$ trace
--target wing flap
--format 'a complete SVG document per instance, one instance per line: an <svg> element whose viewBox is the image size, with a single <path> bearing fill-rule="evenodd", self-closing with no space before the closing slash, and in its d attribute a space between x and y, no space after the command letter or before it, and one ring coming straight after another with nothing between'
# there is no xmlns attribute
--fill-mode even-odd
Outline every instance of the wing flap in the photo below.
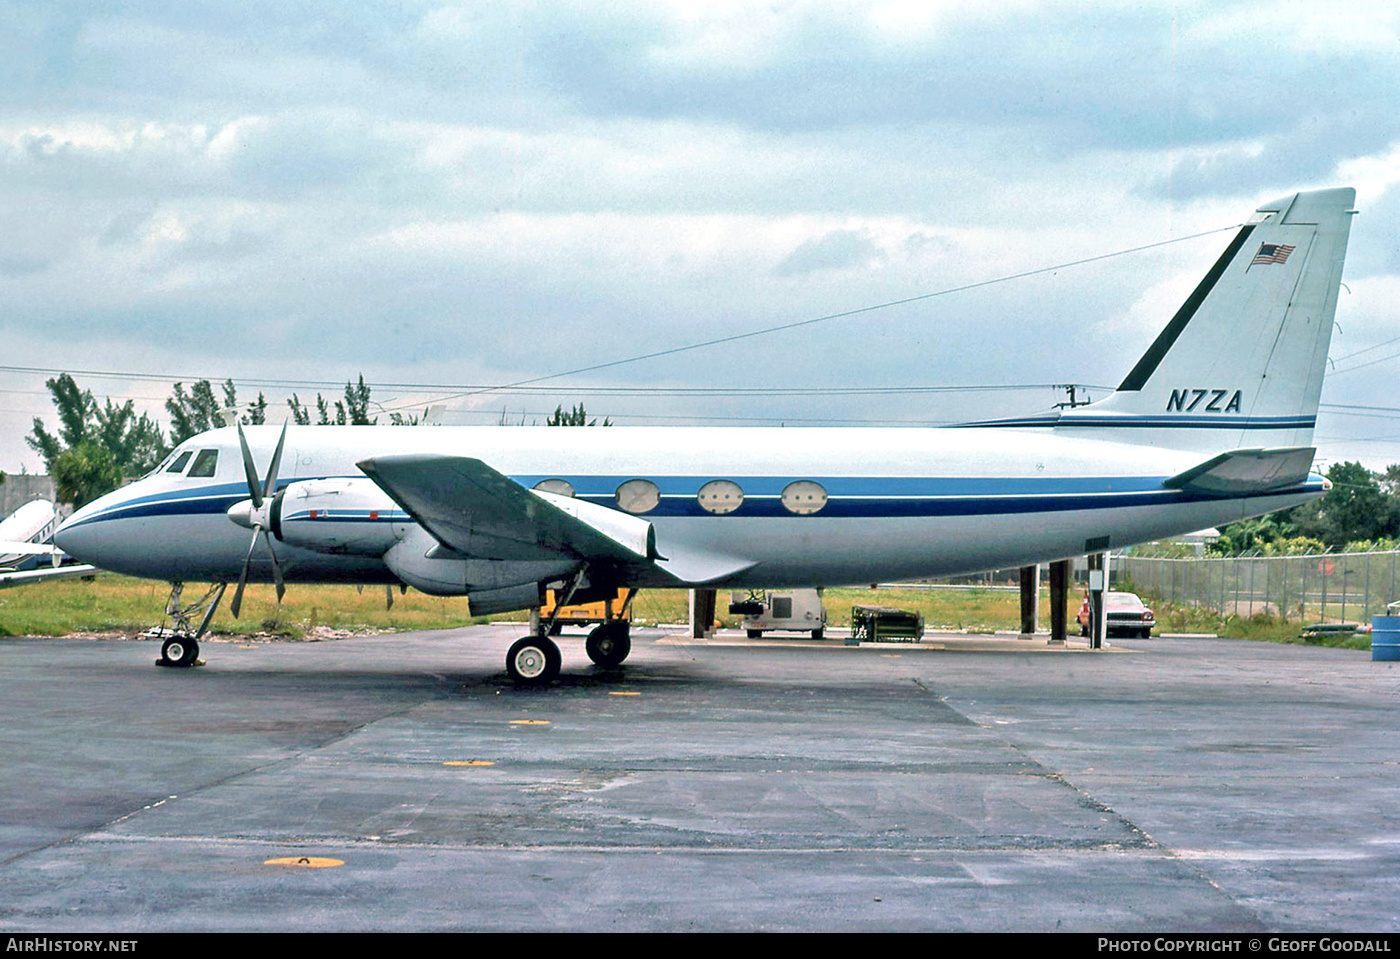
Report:
<svg viewBox="0 0 1400 959"><path fill-rule="evenodd" d="M656 560L654 564L683 584L706 584L738 573L755 566L753 561L687 548L665 543L667 557Z"/></svg>
<svg viewBox="0 0 1400 959"><path fill-rule="evenodd" d="M1220 497L1263 494L1296 486L1304 482L1309 475L1315 452L1312 446L1268 449L1241 449L1223 453L1164 481L1164 488Z"/></svg>

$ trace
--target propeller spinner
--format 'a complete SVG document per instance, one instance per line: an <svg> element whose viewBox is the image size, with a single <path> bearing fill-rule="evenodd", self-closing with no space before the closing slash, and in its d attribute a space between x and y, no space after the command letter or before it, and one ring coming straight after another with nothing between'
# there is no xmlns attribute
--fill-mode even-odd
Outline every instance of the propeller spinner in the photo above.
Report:
<svg viewBox="0 0 1400 959"><path fill-rule="evenodd" d="M230 607L233 617L238 618L252 558L260 537L264 542L271 560L278 602L282 600L285 590L282 573L267 532L271 524L270 516L279 468L287 431L285 421L265 478L260 485L255 464L241 424L237 426L243 462L251 499L234 504L227 512L233 522L253 530L253 535Z"/></svg>

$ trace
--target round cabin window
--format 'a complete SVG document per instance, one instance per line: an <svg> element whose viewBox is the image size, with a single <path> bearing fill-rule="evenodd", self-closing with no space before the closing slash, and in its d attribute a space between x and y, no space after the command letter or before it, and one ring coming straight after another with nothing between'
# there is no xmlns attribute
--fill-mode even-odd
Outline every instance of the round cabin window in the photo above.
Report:
<svg viewBox="0 0 1400 959"><path fill-rule="evenodd" d="M813 481L795 481L786 486L781 495L781 502L789 512L799 515L812 515L823 509L827 502L828 494L820 484Z"/></svg>
<svg viewBox="0 0 1400 959"><path fill-rule="evenodd" d="M658 487L650 481L639 479L634 479L623 483L616 490L616 501L623 510L636 514L648 513L658 505L660 496Z"/></svg>
<svg viewBox="0 0 1400 959"><path fill-rule="evenodd" d="M535 490L554 494L566 497L574 497L575 489L568 481L561 479L553 478L541 481L533 486Z"/></svg>
<svg viewBox="0 0 1400 959"><path fill-rule="evenodd" d="M743 492L739 484L726 480L714 480L701 487L697 494L698 501L702 508L713 514L727 514L737 509L743 503Z"/></svg>

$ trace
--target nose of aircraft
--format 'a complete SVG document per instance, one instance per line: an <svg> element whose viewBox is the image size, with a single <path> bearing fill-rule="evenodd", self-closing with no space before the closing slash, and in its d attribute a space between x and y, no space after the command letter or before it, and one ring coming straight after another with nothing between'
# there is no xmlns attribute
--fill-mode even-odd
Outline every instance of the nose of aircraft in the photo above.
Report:
<svg viewBox="0 0 1400 959"><path fill-rule="evenodd" d="M112 507L120 501L120 494L114 491L78 509L60 524L53 534L53 544L68 555L85 563L110 568L114 548L120 545L114 538L114 524L102 521L104 514L110 513Z"/></svg>
<svg viewBox="0 0 1400 959"><path fill-rule="evenodd" d="M53 537L54 545L68 555L87 563L98 565L92 556L93 538L91 529L85 529L81 519L81 509L62 522L55 531Z"/></svg>

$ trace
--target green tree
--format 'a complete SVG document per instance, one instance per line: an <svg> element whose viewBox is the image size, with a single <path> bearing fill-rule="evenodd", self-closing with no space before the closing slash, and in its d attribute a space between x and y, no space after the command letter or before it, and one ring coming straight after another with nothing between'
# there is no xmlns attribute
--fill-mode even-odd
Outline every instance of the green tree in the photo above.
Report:
<svg viewBox="0 0 1400 959"><path fill-rule="evenodd" d="M335 415L331 415L331 405L319 392L316 397L317 425L374 425L378 419L368 417L368 409L371 404L371 390L360 373L357 384L353 385L347 381L343 400L334 401ZM300 425L311 425L311 410L301 402L298 395L294 393L287 401L294 422Z"/></svg>
<svg viewBox="0 0 1400 959"><path fill-rule="evenodd" d="M374 425L377 421L377 417L371 419L368 415L371 391L365 382L364 377L360 373L357 386L346 382L343 402L337 401L335 405L337 412L336 425Z"/></svg>
<svg viewBox="0 0 1400 959"><path fill-rule="evenodd" d="M215 395L211 382L206 379L195 382L188 394L180 381L174 384L172 396L165 401L165 407L170 416L170 436L172 445L177 446L186 439L222 425L220 414L222 409ZM225 384L226 395L234 387L231 380Z"/></svg>
<svg viewBox="0 0 1400 959"><path fill-rule="evenodd" d="M298 394L294 393L287 401L291 414L293 422L298 425L310 425L310 411L301 403Z"/></svg>
<svg viewBox="0 0 1400 959"><path fill-rule="evenodd" d="M120 485L123 478L141 475L154 467L167 451L161 430L146 414L136 415L133 400L119 406L110 399L99 405L90 391L80 389L70 375L63 374L46 382L58 414L58 434L51 433L40 418L34 418L32 432L25 442L44 459L47 470L57 482L60 470L66 476L66 486L60 488L59 499L63 502L75 502L72 496L85 497L85 502Z"/></svg>
<svg viewBox="0 0 1400 959"><path fill-rule="evenodd" d="M1296 508L1290 517L1299 534L1319 539L1331 548L1338 549L1355 540L1375 540L1395 535L1398 516L1397 501L1382 490L1379 477L1357 462L1333 463L1325 475L1333 485L1320 501Z"/></svg>
<svg viewBox="0 0 1400 959"><path fill-rule="evenodd" d="M92 440L85 440L63 451L51 463L49 469L55 485L56 497L60 502L69 503L78 508L119 486L123 479L123 473L111 451Z"/></svg>
<svg viewBox="0 0 1400 959"><path fill-rule="evenodd" d="M564 411L561 405L557 406L555 411L547 420L545 426L595 426L599 425L596 417L590 420L582 403L576 405L569 411ZM605 418L601 426L612 426L610 419Z"/></svg>
<svg viewBox="0 0 1400 959"><path fill-rule="evenodd" d="M1213 552L1230 555L1253 551L1269 554L1362 548L1368 545L1378 548L1400 536L1400 464L1393 464L1380 473L1371 472L1358 462L1333 463L1325 474L1333 486L1321 499L1267 516L1244 520L1222 527L1220 540L1211 548Z"/></svg>
<svg viewBox="0 0 1400 959"><path fill-rule="evenodd" d="M238 407L236 386L229 378L221 386L223 397L222 405L216 398L211 382L207 379L196 382L187 394L182 383L175 383L172 396L166 400L165 406L171 417L171 445L176 445L193 436L226 425L225 412ZM256 401L240 416L243 424L265 424L267 402L264 394L260 392Z"/></svg>

